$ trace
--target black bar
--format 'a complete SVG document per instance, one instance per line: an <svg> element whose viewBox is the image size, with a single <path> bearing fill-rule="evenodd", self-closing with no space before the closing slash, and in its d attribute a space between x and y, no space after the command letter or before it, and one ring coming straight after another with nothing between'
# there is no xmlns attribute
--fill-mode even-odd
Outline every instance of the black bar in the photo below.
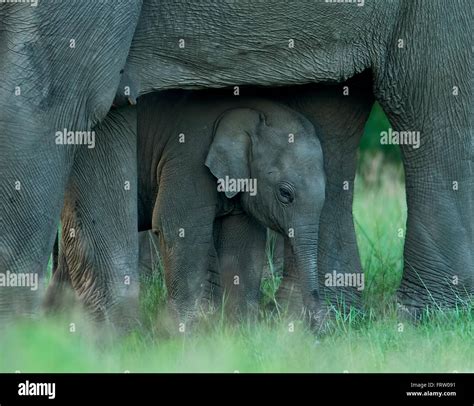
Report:
<svg viewBox="0 0 474 406"><path fill-rule="evenodd" d="M65 405L86 402L91 405L100 402L123 404L161 403L180 402L188 399L196 404L206 402L224 404L239 402L249 405L261 400L267 406L273 401L286 402L293 405L303 401L315 405L339 404L371 401L377 404L417 405L424 404L435 405L439 404L474 405L474 374L269 374L117 374L22 374L0 374L0 406L7 406L19 404L52 404ZM54 384L54 394L52 386L31 384Z"/></svg>

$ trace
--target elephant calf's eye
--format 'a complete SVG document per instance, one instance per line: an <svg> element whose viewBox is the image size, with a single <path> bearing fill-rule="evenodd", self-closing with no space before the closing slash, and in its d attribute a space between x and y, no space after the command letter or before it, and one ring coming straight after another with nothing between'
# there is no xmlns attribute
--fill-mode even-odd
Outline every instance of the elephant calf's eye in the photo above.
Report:
<svg viewBox="0 0 474 406"><path fill-rule="evenodd" d="M279 188L278 192L278 196L279 200L283 203L288 204L292 203L294 200L294 192L292 188L287 185L280 185Z"/></svg>

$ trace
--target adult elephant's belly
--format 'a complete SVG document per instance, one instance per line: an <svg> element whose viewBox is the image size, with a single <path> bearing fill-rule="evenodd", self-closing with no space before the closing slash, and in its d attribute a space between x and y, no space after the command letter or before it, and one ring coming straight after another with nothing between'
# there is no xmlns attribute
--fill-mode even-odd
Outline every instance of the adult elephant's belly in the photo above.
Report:
<svg viewBox="0 0 474 406"><path fill-rule="evenodd" d="M356 10L359 14L355 17L363 21L366 15L362 8L344 7L313 1L303 1L304 6L286 1L240 1L236 2L203 0L193 4L166 0L158 2L145 2L129 55L129 69L141 78L140 93L173 88L197 88L248 85L276 86L333 81L340 82L365 68L367 62L360 59L366 53L356 52L357 44L348 37L356 35L357 27L349 24Z"/></svg>

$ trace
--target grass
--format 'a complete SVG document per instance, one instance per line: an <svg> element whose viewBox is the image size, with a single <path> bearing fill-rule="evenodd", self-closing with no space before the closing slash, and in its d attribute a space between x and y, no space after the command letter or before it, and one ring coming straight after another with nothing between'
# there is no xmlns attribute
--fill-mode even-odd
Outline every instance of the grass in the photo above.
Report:
<svg viewBox="0 0 474 406"><path fill-rule="evenodd" d="M406 210L405 193L403 179L403 169L401 165L385 162L382 154L374 154L369 158L365 157L361 162L355 184L355 197L353 207L357 241L367 283L364 290L364 300L369 307L380 306L385 306L393 297L402 275L403 263L403 248L405 232Z"/></svg>
<svg viewBox="0 0 474 406"><path fill-rule="evenodd" d="M474 372L474 319L472 311L460 310L432 313L418 325L399 321L392 300L401 276L404 229L406 214L401 168L394 164L385 164L376 156L362 161L356 181L356 198L354 208L357 237L366 278L364 301L370 311L363 316L351 312L347 315L339 314L333 322L331 332L318 338L297 320L291 327L286 319L268 313L258 322L238 325L227 322L223 316L208 321L195 335L169 336L157 321L156 308L162 308L165 302L165 290L159 273L152 276L146 284L153 287L144 291L141 301L145 327L144 332L136 332L120 338L106 338L92 326L75 318L19 322L0 333L0 372L47 372L343 372ZM268 272L263 287L263 303L268 304L274 301L273 295L279 281L274 272ZM75 331L71 332L72 321L77 323ZM267 255L272 257L271 244Z"/></svg>

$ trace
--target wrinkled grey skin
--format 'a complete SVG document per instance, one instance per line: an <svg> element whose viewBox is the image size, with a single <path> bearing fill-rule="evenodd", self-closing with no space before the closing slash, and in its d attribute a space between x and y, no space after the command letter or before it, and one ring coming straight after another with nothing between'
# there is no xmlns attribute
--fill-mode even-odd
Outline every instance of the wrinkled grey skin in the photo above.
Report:
<svg viewBox="0 0 474 406"><path fill-rule="evenodd" d="M78 165L73 167L61 219L61 237L59 250L58 267L48 287L46 298L46 308L51 309L63 305L63 294L74 303L79 302L95 320L108 322L122 331L136 325L139 319L138 312L139 275L137 270L138 258L138 244L136 219L137 215L137 192L136 185L137 171L135 157L137 153L134 137L129 136L137 130L135 106L110 111L103 123L94 128L96 135L96 144L94 149L79 149L74 158ZM128 229L124 231L123 220L128 220L126 225ZM122 219L115 223L110 219ZM69 295L71 286L74 296Z"/></svg>
<svg viewBox="0 0 474 406"><path fill-rule="evenodd" d="M474 281L473 244L473 179L472 172L473 144L470 122L472 60L469 55L473 4L468 0L421 0L365 1L365 6L307 1L231 2L214 0L180 3L173 0L144 0L140 21L136 24L140 1L131 1L118 8L109 8L105 2L61 3L44 0L37 9L18 4L0 5L0 64L1 78L0 143L1 201L0 268L16 272L43 271L51 248L69 174L72 170L76 148L64 148L45 141L60 128L88 129L103 119L112 103L124 60L128 53L127 73L139 87L138 95L168 88L219 87L252 84L272 86L342 81L370 68L374 86L366 88L383 106L395 131L421 131L421 148L402 147L406 177L408 214L403 277L399 291L399 300L412 314L427 305L454 306L472 297ZM341 266L338 258L358 257L353 250L354 236L342 233L351 227L348 214L337 222L336 231L349 244L327 242L322 230L321 243L329 249L327 268L319 268L324 273ZM40 295L33 292L19 291L0 294L0 314L32 313ZM136 237L131 238L130 244L122 248L127 264L114 264L118 269L92 272L113 290L125 272L134 272ZM116 209L124 214L121 233L134 234L129 227L128 200L122 205L115 199ZM72 32L81 46L72 54L65 41L72 37ZM26 97L11 97L16 84L22 85ZM96 171L113 172L120 169L98 164ZM12 186L19 178L23 180L20 194ZM93 225L85 222L80 225L92 235ZM23 239L25 228L31 230L30 240ZM337 217L324 207L322 216ZM111 311L120 298L104 307ZM185 39L185 48L179 48L179 39ZM289 39L294 39L295 48L289 48Z"/></svg>
<svg viewBox="0 0 474 406"><path fill-rule="evenodd" d="M117 224L112 217L96 223L91 211L99 209L106 200L90 198L82 201L81 205L91 205L83 212L89 214L79 219L78 233L93 233L97 249L88 251L98 265L107 262L100 270L92 268L90 258L82 258L83 271L91 273L91 284L84 288L83 297L103 308L102 317L116 324L128 324L125 309L130 308L130 302L136 302L134 289L125 289L123 283L124 274L131 274L133 282L137 261L137 243L133 231L136 227L136 193L123 194L123 187L100 184L106 173L115 173L121 184L122 162L131 162L129 177L136 171L133 161L136 151L135 140L111 140L121 144L122 148L113 149L122 157L103 156L104 160L96 163L97 171L85 172L80 169L84 161L94 162L98 158L95 150L83 146L55 144L55 133L64 129L75 131L89 130L103 120L110 108L120 81L120 71L124 66L141 8L141 1L123 2L120 7L112 7L106 2L53 1L43 0L36 8L24 3L0 4L0 261L0 272L35 273L39 275L39 289L35 291L25 287L9 288L0 287L0 325L17 315L37 315L43 297L45 272L63 204L73 201L80 185L116 190L115 199L123 198L120 205L116 205L116 217L123 220ZM112 244L101 243L106 229ZM71 173L75 179L67 186ZM15 95L18 86L21 94Z"/></svg>
<svg viewBox="0 0 474 406"><path fill-rule="evenodd" d="M262 272L265 260L266 226L282 235L296 272L302 283L303 304L316 313L313 298L318 296L317 263L319 220L325 197L325 181L321 146L312 124L301 115L282 104L260 98L234 97L228 92L200 92L172 91L142 97L138 106L138 169L139 231L150 229L158 235L161 260L163 264L170 307L180 324L192 320L200 307L223 297L233 314L243 314L258 307ZM57 278L78 264L74 253L84 249L84 240L65 237L63 241L61 260ZM217 190L217 179L249 179L257 183L254 191ZM73 218L79 217L69 205L63 213L64 228L69 229ZM75 277L87 286L90 274ZM76 291L82 286L74 285Z"/></svg>

